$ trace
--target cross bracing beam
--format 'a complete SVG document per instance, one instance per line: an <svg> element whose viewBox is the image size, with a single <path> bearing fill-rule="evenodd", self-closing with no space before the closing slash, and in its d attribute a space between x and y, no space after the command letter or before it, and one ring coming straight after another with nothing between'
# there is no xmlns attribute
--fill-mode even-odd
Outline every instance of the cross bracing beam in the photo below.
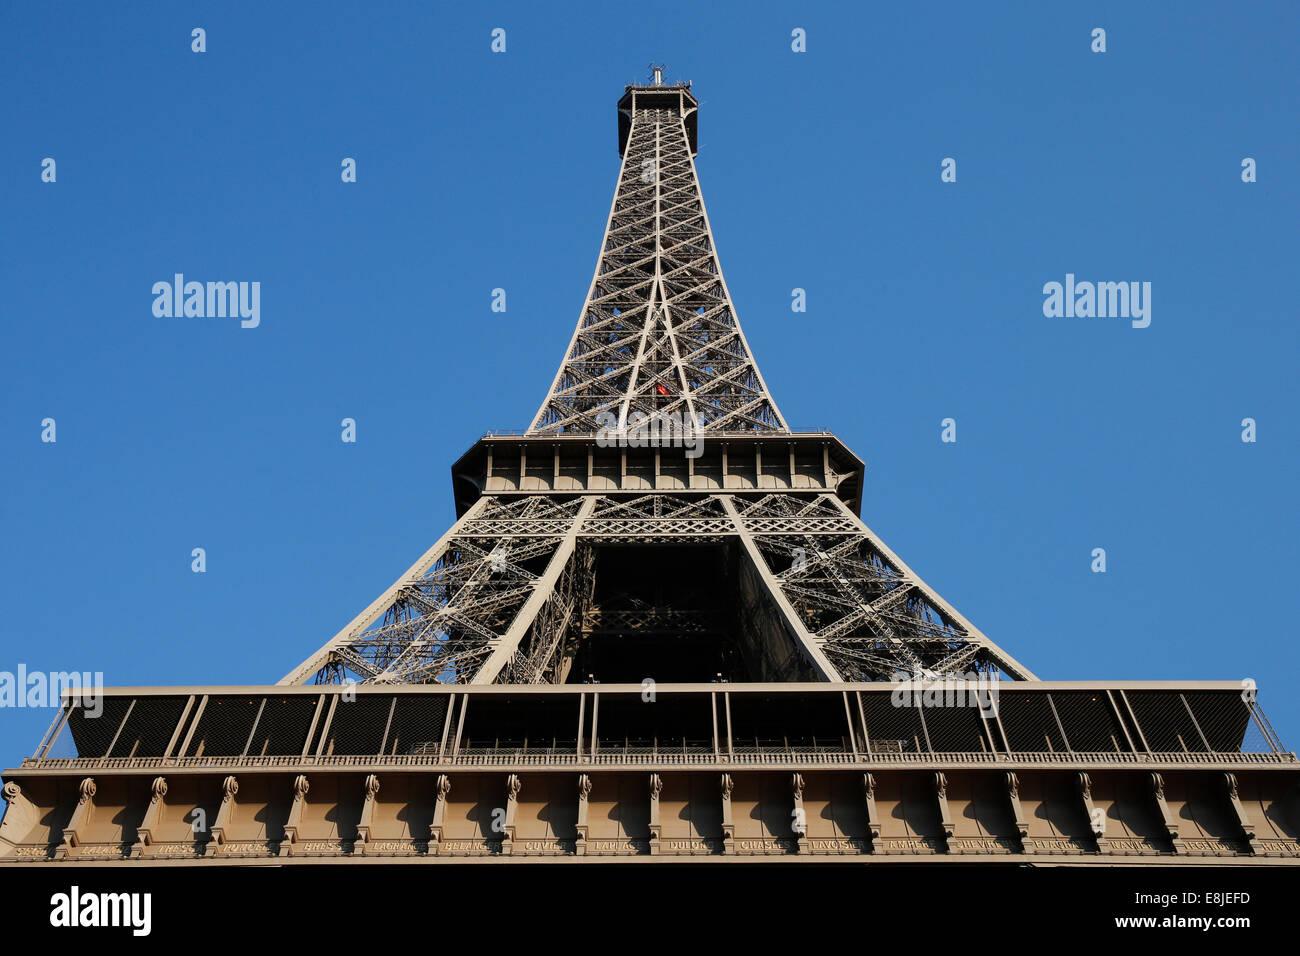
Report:
<svg viewBox="0 0 1300 956"><path fill-rule="evenodd" d="M757 495L673 493L483 496L412 570L283 682L307 682L328 665L337 665L363 683L423 682L483 683L553 679L565 633L581 612L582 575L575 572L578 548L591 545L738 542L789 636L814 672L826 680L888 680L899 674L955 674L963 670L999 670L1014 679L1034 679L1032 674L970 623L914 573L835 494L787 491Z"/></svg>

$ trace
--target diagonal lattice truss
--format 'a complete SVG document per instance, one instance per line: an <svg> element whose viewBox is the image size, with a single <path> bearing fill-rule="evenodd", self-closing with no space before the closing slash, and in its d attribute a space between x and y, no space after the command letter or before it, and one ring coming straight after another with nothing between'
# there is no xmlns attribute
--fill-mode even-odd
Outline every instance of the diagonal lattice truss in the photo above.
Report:
<svg viewBox="0 0 1300 956"><path fill-rule="evenodd" d="M787 431L786 424L767 390L741 330L718 261L683 120L678 109L641 109L635 113L596 271L576 329L550 391L528 430L533 434L594 433L602 427L635 425L639 416L671 415L706 431Z"/></svg>
<svg viewBox="0 0 1300 956"><path fill-rule="evenodd" d="M901 674L965 674L975 671L1000 671L1013 678L1033 679L1033 675L976 629L914 574L833 494L783 492L758 496L724 494L692 495L483 497L414 567L346 628L281 682L294 683L351 678L368 683L539 683L562 679L561 655L586 611L592 591L592 545L736 540L761 581L766 601L782 618L788 635L815 673L828 680L889 680Z"/></svg>
<svg viewBox="0 0 1300 956"><path fill-rule="evenodd" d="M556 587L574 549L575 516L591 506L579 500L536 496L511 500L483 498L401 578L328 643L280 683L335 681L348 677L364 683L469 683L485 669L495 651L505 644L517 648L524 620L531 624L545 598L554 603L564 599ZM525 669L517 675L526 683L538 679ZM554 624L561 631L567 622L562 615ZM492 662L495 670L501 668L501 659Z"/></svg>
<svg viewBox="0 0 1300 956"><path fill-rule="evenodd" d="M985 636L918 577L834 495L803 496L771 494L754 501L737 502L739 513L780 593L841 679L849 681L888 679L899 674L957 674L1001 671L1014 678L1033 679L1030 673Z"/></svg>

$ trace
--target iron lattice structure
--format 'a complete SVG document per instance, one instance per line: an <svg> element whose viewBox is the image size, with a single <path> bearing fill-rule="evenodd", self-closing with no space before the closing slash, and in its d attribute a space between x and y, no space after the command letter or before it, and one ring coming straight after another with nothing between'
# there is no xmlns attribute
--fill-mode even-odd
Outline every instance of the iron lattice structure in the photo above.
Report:
<svg viewBox="0 0 1300 956"><path fill-rule="evenodd" d="M677 108L645 108L632 111L623 162L595 272L579 321L550 391L531 424L530 433L594 432L601 413L616 416L622 426L634 415L678 415L708 431L746 430L789 431L761 376L742 331L719 264L697 176L683 111L696 106L683 88Z"/></svg>
<svg viewBox="0 0 1300 956"><path fill-rule="evenodd" d="M573 673L585 644L609 633L591 623L614 615L630 622L617 633L634 639L646 630L628 618L678 622L676 637L692 633L680 588L665 580L641 596L595 584L627 570L600 571L611 547L641 545L669 564L681 558L663 547L720 547L715 560L731 569L717 583L737 598L693 611L734 623L709 630L727 644L758 632L743 655L724 648L701 658L692 679L747 677L768 680L886 680L905 675L999 671L1016 680L1034 677L931 589L864 524L846 498L860 486L861 464L845 449L833 456L820 435L821 463L800 447L768 391L740 326L721 270L693 159L698 105L688 85L629 86L619 105L621 170L593 279L580 318L550 390L525 435L502 440L452 472L471 492L455 526L375 602L281 682L452 683L562 683L601 675ZM634 441L610 444L601 433L624 434L641 422L671 419L684 423L699 449ZM660 575L652 559L636 575ZM553 456L547 438L568 443ZM638 459L646 463L645 477L634 481Z"/></svg>

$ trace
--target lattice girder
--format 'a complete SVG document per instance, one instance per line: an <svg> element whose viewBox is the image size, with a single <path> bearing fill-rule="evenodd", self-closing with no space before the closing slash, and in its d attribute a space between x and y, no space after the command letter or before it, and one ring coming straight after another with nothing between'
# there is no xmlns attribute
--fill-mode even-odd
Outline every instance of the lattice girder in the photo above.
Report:
<svg viewBox="0 0 1300 956"><path fill-rule="evenodd" d="M883 680L904 673L956 674L961 670L999 670L1022 680L1033 677L925 585L833 494L785 491L760 495L679 493L483 496L436 547L358 619L284 680L293 683L343 671L363 682L537 682L557 679L570 629L582 614L582 595L590 590L591 546L601 544L741 542L795 642L826 680Z"/></svg>

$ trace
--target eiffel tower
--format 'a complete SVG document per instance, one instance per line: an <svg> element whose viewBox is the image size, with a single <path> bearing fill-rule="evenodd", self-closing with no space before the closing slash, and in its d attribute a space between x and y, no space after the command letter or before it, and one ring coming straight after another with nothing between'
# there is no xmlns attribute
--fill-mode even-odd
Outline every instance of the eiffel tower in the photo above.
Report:
<svg viewBox="0 0 1300 956"><path fill-rule="evenodd" d="M34 756L5 775L0 861L143 860L195 865L503 856L544 861L576 857L691 858L1052 863L1300 863L1300 768L1242 682L1041 682L930 587L859 518L865 465L832 432L792 430L760 374L723 277L695 166L699 106L689 83L666 84L658 67L649 83L629 85L617 103L620 171L593 278L553 383L526 432L485 435L452 466L457 522L388 589L274 687L114 688L96 702L72 690Z"/></svg>

